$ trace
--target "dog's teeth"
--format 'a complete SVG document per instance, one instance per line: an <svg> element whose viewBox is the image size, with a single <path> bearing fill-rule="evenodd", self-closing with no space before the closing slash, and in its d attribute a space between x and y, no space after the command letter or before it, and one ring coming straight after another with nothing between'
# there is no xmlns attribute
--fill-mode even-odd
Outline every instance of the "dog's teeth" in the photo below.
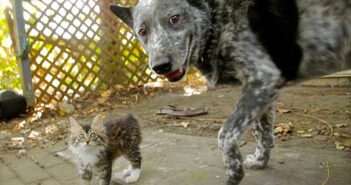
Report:
<svg viewBox="0 0 351 185"><path fill-rule="evenodd" d="M179 71L180 74L184 73L183 72L183 68L180 68Z"/></svg>

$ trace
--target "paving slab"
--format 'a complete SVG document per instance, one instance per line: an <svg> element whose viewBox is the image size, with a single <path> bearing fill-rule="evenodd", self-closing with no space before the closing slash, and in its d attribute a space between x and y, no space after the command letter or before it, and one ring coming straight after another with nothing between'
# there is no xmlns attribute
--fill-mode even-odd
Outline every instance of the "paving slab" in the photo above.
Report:
<svg viewBox="0 0 351 185"><path fill-rule="evenodd" d="M26 185L18 179L14 179L16 178L12 179L2 182L0 182L0 185Z"/></svg>
<svg viewBox="0 0 351 185"><path fill-rule="evenodd" d="M44 179L49 178L48 174L30 159L26 156L25 157L19 158L9 159L11 160L7 161L9 166L16 174L21 180L27 184Z"/></svg>
<svg viewBox="0 0 351 185"><path fill-rule="evenodd" d="M142 175L139 182L134 185L153 185L157 184L164 185L215 185L225 184L226 178L222 161L221 153L217 148L217 138L197 137L165 133L161 133L157 131L143 130L144 141L141 147L143 156ZM329 185L346 185L351 184L351 153L347 152L331 150L315 149L307 147L282 147L278 145L273 151L272 158L268 168L263 170L246 170L246 176L240 185L301 185L322 184L327 177L328 170L329 168L330 176L328 182ZM124 184L120 174L123 169L127 167L128 163L125 159L121 158L114 163L114 177L115 185ZM255 148L255 143L250 142L241 148L242 154L248 154L253 152ZM65 151L69 156L69 152Z"/></svg>
<svg viewBox="0 0 351 185"><path fill-rule="evenodd" d="M13 173L8 166L3 163L0 162L0 183L3 182L4 182L15 177L14 171Z"/></svg>
<svg viewBox="0 0 351 185"><path fill-rule="evenodd" d="M53 166L46 169L46 170L50 175L56 179L57 179L63 182L68 182L66 181L72 180L78 177L77 173L77 169L71 166L72 165L64 164L58 164L60 165Z"/></svg>

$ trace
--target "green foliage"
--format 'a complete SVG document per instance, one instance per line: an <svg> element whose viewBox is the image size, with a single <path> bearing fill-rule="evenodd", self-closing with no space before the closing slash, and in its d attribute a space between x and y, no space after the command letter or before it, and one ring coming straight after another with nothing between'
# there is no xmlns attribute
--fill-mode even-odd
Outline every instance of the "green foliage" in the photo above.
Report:
<svg viewBox="0 0 351 185"><path fill-rule="evenodd" d="M0 7L0 90L5 89L12 89L19 90L21 85L19 72L18 71L16 59L12 52L12 45L6 20L4 12L4 7Z"/></svg>

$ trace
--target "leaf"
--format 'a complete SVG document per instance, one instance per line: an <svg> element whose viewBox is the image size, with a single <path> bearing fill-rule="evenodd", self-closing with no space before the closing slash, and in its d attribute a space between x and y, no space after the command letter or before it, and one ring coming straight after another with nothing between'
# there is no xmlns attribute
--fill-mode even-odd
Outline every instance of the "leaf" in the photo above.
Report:
<svg viewBox="0 0 351 185"><path fill-rule="evenodd" d="M177 127L182 127L187 128L190 123L188 122L183 121L181 122L174 122L173 125Z"/></svg>
<svg viewBox="0 0 351 185"><path fill-rule="evenodd" d="M312 138L312 134L302 134L301 136L305 138Z"/></svg>
<svg viewBox="0 0 351 185"><path fill-rule="evenodd" d="M345 139L347 140L342 141L342 145L346 147L351 148L351 138L349 139Z"/></svg>
<svg viewBox="0 0 351 185"><path fill-rule="evenodd" d="M342 150L346 147L342 145L340 141L335 141L335 145L337 150Z"/></svg>
<svg viewBox="0 0 351 185"><path fill-rule="evenodd" d="M62 110L60 110L58 111L59 115L64 116L65 114L66 113Z"/></svg>
<svg viewBox="0 0 351 185"><path fill-rule="evenodd" d="M277 133L282 133L283 131L283 127L278 126L278 127L275 128L274 132Z"/></svg>
<svg viewBox="0 0 351 185"><path fill-rule="evenodd" d="M189 122L181 122L181 125L185 128L187 128L189 124Z"/></svg>
<svg viewBox="0 0 351 185"><path fill-rule="evenodd" d="M303 130L298 130L297 133L299 134L303 134L307 131Z"/></svg>
<svg viewBox="0 0 351 185"><path fill-rule="evenodd" d="M281 108L277 108L277 110L278 112L284 114L293 112L292 111L287 109Z"/></svg>
<svg viewBox="0 0 351 185"><path fill-rule="evenodd" d="M280 133L291 133L293 129L294 126L293 126L292 122L288 122L290 123L280 123L276 124L276 127L274 131L275 131L275 134Z"/></svg>
<svg viewBox="0 0 351 185"><path fill-rule="evenodd" d="M339 124L334 125L338 128L346 127L348 125L346 123L342 123L340 124Z"/></svg>

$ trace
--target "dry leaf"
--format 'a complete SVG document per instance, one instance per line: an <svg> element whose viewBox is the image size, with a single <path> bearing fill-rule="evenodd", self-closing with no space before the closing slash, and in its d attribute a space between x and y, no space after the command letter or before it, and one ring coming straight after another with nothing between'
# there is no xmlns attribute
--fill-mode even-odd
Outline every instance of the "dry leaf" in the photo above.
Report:
<svg viewBox="0 0 351 185"><path fill-rule="evenodd" d="M302 134L301 136L305 138L312 138L312 134Z"/></svg>
<svg viewBox="0 0 351 185"><path fill-rule="evenodd" d="M341 133L340 136L343 137L347 138L351 138L351 135L343 133Z"/></svg>
<svg viewBox="0 0 351 185"><path fill-rule="evenodd" d="M69 113L67 114L74 112L75 109L73 105L65 102L61 102L58 104L59 108L59 114L61 110L63 112L65 113Z"/></svg>
<svg viewBox="0 0 351 185"><path fill-rule="evenodd" d="M278 112L284 114L293 112L292 111L287 109L281 108L277 108L277 110Z"/></svg>
<svg viewBox="0 0 351 185"><path fill-rule="evenodd" d="M275 128L274 132L277 133L282 133L283 132L283 128L279 126Z"/></svg>
<svg viewBox="0 0 351 185"><path fill-rule="evenodd" d="M344 147L340 141L335 141L336 149L338 150L342 150L346 147L345 146Z"/></svg>
<svg viewBox="0 0 351 185"><path fill-rule="evenodd" d="M50 125L51 126L47 126L45 129L45 133L48 134L52 134L58 132L59 130L56 125Z"/></svg>
<svg viewBox="0 0 351 185"><path fill-rule="evenodd" d="M185 128L187 128L189 124L189 122L181 122L181 125Z"/></svg>
<svg viewBox="0 0 351 185"><path fill-rule="evenodd" d="M87 109L86 114L90 114L96 111L95 108L92 108L88 110Z"/></svg>
<svg viewBox="0 0 351 185"><path fill-rule="evenodd" d="M27 154L27 151L23 149L22 149L18 151L17 155L19 156L23 156Z"/></svg>
<svg viewBox="0 0 351 185"><path fill-rule="evenodd" d="M163 133L165 131L163 129L159 129L158 132Z"/></svg>
<svg viewBox="0 0 351 185"><path fill-rule="evenodd" d="M345 123L340 123L342 124L338 124L334 125L338 128L345 127L348 125Z"/></svg>
<svg viewBox="0 0 351 185"><path fill-rule="evenodd" d="M293 129L294 126L293 125L290 121L289 123L278 123L276 126L275 131L274 129L275 133L275 134L282 133L291 133Z"/></svg>
<svg viewBox="0 0 351 185"><path fill-rule="evenodd" d="M40 133L36 131L32 130L28 136L28 138L36 140L42 139L40 137Z"/></svg>
<svg viewBox="0 0 351 185"><path fill-rule="evenodd" d="M64 116L65 114L65 112L61 110L60 109L58 113L60 114L58 115Z"/></svg>
<svg viewBox="0 0 351 185"><path fill-rule="evenodd" d="M307 131L303 130L298 130L297 133L299 134L303 134Z"/></svg>
<svg viewBox="0 0 351 185"><path fill-rule="evenodd" d="M341 144L346 147L351 148L351 139L347 139L343 141L342 142Z"/></svg>
<svg viewBox="0 0 351 185"><path fill-rule="evenodd" d="M184 122L174 122L173 125L177 127L181 127L181 126L185 128L187 128L189 124L189 122L182 121Z"/></svg>

